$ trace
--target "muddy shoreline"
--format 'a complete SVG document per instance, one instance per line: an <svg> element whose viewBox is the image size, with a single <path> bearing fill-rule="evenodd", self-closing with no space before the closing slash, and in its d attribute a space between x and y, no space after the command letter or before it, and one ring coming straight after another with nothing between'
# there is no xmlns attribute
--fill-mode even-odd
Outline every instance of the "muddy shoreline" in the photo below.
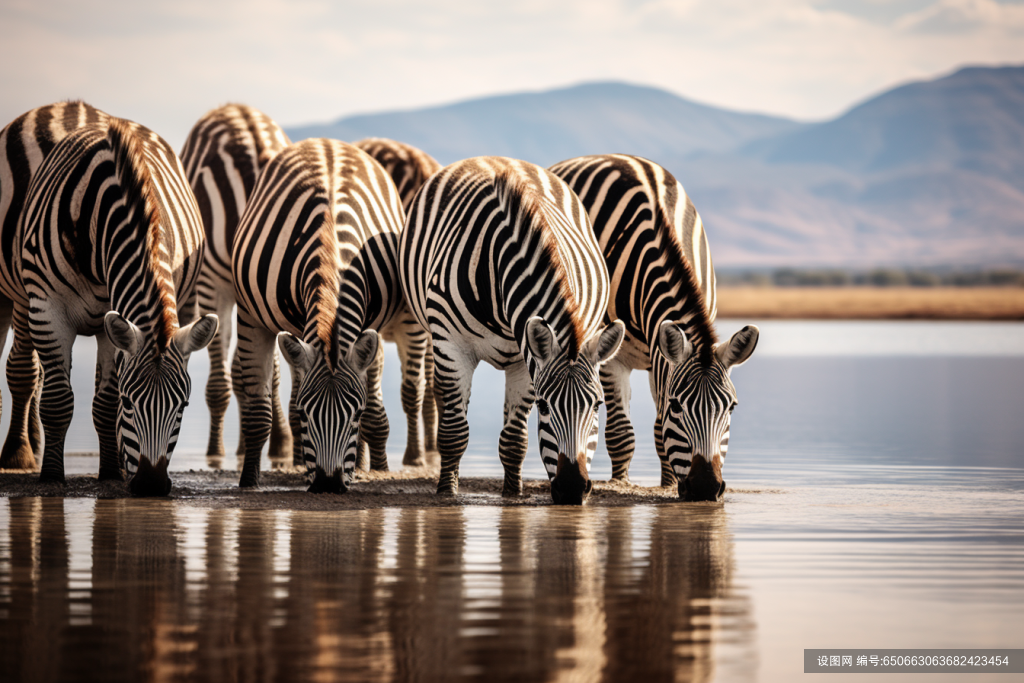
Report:
<svg viewBox="0 0 1024 683"><path fill-rule="evenodd" d="M238 472L234 470L194 470L171 473L173 488L167 498L178 503L214 509L275 509L316 511L329 510L356 510L401 507L451 507L462 506L535 507L552 505L549 484L543 480L524 480L523 495L517 498L501 497L502 480L498 478L465 477L460 480L459 495L455 498L442 498L435 494L437 472L428 468L407 468L390 472L358 472L353 485L346 494L306 494L306 479L300 470L275 470L262 472L261 488L254 490L243 490L237 486ZM125 482L98 481L95 475L69 475L64 484L38 482L38 472L0 470L0 498L51 497L112 499L132 497ZM594 481L594 489L587 504L591 506L608 507L680 502L675 487L650 487L611 481ZM774 491L728 487L725 498L737 493L765 493ZM686 505L716 505L716 503L686 503Z"/></svg>

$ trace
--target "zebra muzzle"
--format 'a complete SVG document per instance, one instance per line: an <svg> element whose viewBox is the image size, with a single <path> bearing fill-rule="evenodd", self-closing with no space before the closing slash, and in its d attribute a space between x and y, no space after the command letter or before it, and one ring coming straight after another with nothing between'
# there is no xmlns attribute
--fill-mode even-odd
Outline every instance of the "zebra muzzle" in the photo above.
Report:
<svg viewBox="0 0 1024 683"><path fill-rule="evenodd" d="M714 458L710 464L702 455L696 455L692 457L691 467L687 476L678 483L679 498L685 501L718 501L723 496L726 484L722 477L720 458Z"/></svg>
<svg viewBox="0 0 1024 683"><path fill-rule="evenodd" d="M346 493L348 488L344 481L342 470L338 470L332 475L328 475L320 466L316 467L314 478L307 491L313 493L332 493L337 494Z"/></svg>
<svg viewBox="0 0 1024 683"><path fill-rule="evenodd" d="M145 497L166 496L170 492L172 485L171 481L167 474L167 470L169 462L166 456L161 456L154 466L148 457L142 456L139 460L139 464L136 472L129 484L130 491L134 496Z"/></svg>
<svg viewBox="0 0 1024 683"><path fill-rule="evenodd" d="M569 461L564 453L560 453L555 477L551 481L551 492L553 502L558 505L583 505L592 490L592 486L586 466L586 456L579 458L574 462Z"/></svg>

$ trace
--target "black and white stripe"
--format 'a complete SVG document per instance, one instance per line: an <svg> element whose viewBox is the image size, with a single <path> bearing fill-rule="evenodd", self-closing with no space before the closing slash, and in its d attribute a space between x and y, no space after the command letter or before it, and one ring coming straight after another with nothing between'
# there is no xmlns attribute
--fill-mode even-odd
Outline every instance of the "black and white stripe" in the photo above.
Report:
<svg viewBox="0 0 1024 683"><path fill-rule="evenodd" d="M560 503L582 503L591 488L588 469L596 441L598 409L601 402L598 367L616 353L624 331L620 322L601 329L608 298L608 274L585 212L577 197L556 176L532 164L498 157L485 157L460 161L433 174L414 199L401 241L401 280L411 311L432 336L437 400L443 407L438 434L441 467L438 494L457 494L459 461L468 444L467 410L473 369L483 360L506 372L504 423L498 450L505 473L503 494L518 495L521 491L521 469L527 443L527 419L535 400L538 404L541 454L551 480L553 500Z"/></svg>
<svg viewBox="0 0 1024 683"><path fill-rule="evenodd" d="M228 355L233 328L234 288L231 276L231 249L238 223L261 171L275 155L291 142L275 121L262 112L246 105L228 104L207 112L193 127L185 143L181 157L185 172L196 198L206 235L206 249L198 284L199 310L217 314L220 324L218 333L209 347L210 373L205 396L211 417L207 451L208 464L215 468L221 467L224 454L223 434L224 416L230 401L232 383L236 384L236 394L241 390L237 355L229 368ZM298 441L293 445L290 427L282 409L278 390L280 368L275 349L272 400L273 419L270 440L270 459L275 464L302 464ZM244 455L244 429L240 434L237 454Z"/></svg>
<svg viewBox="0 0 1024 683"><path fill-rule="evenodd" d="M98 353L93 418L100 440L101 476L119 478L123 455L136 494L166 494L171 485L166 472L190 389L186 366L190 353L207 345L217 330L216 316L208 316L182 328L178 322L195 316L195 283L202 257L203 235L195 201L177 156L161 138L138 124L109 117L94 123L86 123L64 137L45 158L31 183L24 211L20 272L27 300L29 333L42 365L45 380L39 410L46 438L41 479L64 480L63 440L75 406L70 380L71 347L77 334L97 335Z"/></svg>
<svg viewBox="0 0 1024 683"><path fill-rule="evenodd" d="M616 358L600 370L608 414L606 442L612 461L614 478L626 480L635 442L629 415L629 374L635 369L652 371L651 386L656 407L655 440L662 467L662 486L678 481L680 495L686 499L716 500L726 488L720 472L728 449L730 415L736 404L736 391L729 377L731 367L745 361L754 352L759 329L747 325L724 344L717 344L713 326L716 312L715 274L702 221L681 185L667 170L647 160L625 155L600 155L571 159L552 166L551 171L568 183L586 206L611 277L611 294L606 319L622 319L626 328L625 342Z"/></svg>
<svg viewBox="0 0 1024 683"><path fill-rule="evenodd" d="M314 491L346 491L356 465L359 433L363 433L374 469L387 469L386 444L388 425L380 392L381 351L377 331L387 332L407 318L397 274L397 246L403 215L397 189L382 167L362 150L341 142L314 138L286 147L264 169L239 224L232 251L232 269L238 307L238 345L244 395L243 407L246 453L240 485L259 485L259 454L270 430L270 386L273 345L278 333L283 333L280 344L298 385L295 404L300 417L302 450ZM417 325L398 343L412 345L421 356L427 334Z"/></svg>
<svg viewBox="0 0 1024 683"><path fill-rule="evenodd" d="M9 327L15 326L14 344L8 357L7 378L12 397L12 411L10 427L0 458L0 468L36 469L41 452L38 416L38 390L39 368L28 330L27 300L20 274L21 248L21 218L31 182L47 154L68 134L83 125L103 122L108 118L105 113L81 101L70 101L39 107L21 115L0 131L0 252L3 256L0 260L0 347L4 343Z"/></svg>
<svg viewBox="0 0 1024 683"><path fill-rule="evenodd" d="M433 358L428 345L421 355L405 344L399 344L398 350L403 369L403 382L401 390L402 405L407 418L407 444L402 463L407 466L425 465L430 456L437 457L436 435L438 410L434 400L433 381ZM428 178L441 168L440 164L428 154L410 145L385 138L368 138L351 143L371 155L382 166L395 183L401 199L403 210L407 213L415 195ZM399 341L394 334L387 333L383 336L386 341ZM403 325L419 326L410 315ZM417 416L413 411L414 405L422 405L421 415ZM423 381L413 381L422 376Z"/></svg>

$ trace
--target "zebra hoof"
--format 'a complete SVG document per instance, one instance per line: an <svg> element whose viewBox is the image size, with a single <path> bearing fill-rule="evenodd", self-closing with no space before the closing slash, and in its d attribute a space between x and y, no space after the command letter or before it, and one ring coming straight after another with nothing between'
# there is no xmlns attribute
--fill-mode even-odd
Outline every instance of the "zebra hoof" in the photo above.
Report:
<svg viewBox="0 0 1024 683"><path fill-rule="evenodd" d="M63 485L66 483L64 473L59 474L47 472L41 472L38 481L41 483L57 483Z"/></svg>
<svg viewBox="0 0 1024 683"><path fill-rule="evenodd" d="M123 472L120 468L116 469L105 469L101 467L98 476L98 481L117 481L122 482L126 479Z"/></svg>
<svg viewBox="0 0 1024 683"><path fill-rule="evenodd" d="M404 467L421 467L426 465L425 458L421 455L413 455L407 454L403 457L403 461L402 463Z"/></svg>
<svg viewBox="0 0 1024 683"><path fill-rule="evenodd" d="M35 454L33 450L29 444L20 444L9 449L5 443L2 454L0 454L0 468L7 469L35 469L37 465Z"/></svg>

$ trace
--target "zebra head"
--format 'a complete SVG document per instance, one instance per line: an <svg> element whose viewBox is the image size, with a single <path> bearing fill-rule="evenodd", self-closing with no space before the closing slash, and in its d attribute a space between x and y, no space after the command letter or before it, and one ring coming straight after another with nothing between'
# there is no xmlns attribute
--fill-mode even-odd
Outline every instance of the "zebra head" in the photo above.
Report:
<svg viewBox="0 0 1024 683"><path fill-rule="evenodd" d="M589 495L593 485L589 479L589 467L598 441L598 413L602 400L602 392L598 372L599 366L614 357L624 337L624 324L617 320L587 340L574 359L559 345L553 329L541 317L532 317L527 324L527 346L534 363L532 378L538 413L538 427L541 456L551 482L552 499L555 504L582 504Z"/></svg>
<svg viewBox="0 0 1024 683"><path fill-rule="evenodd" d="M677 478L680 499L691 501L714 501L720 499L726 489L721 470L728 449L731 415L738 402L730 374L732 368L746 361L754 351L759 337L758 327L750 325L735 333L727 343L716 344L710 354L694 353L694 348L678 323L666 321L659 327L658 348L668 365L667 381L663 382L658 408L658 420L661 425L664 451Z"/></svg>
<svg viewBox="0 0 1024 683"><path fill-rule="evenodd" d="M187 366L191 353L207 346L212 340L218 328L217 315L209 314L191 324L174 331L166 348L161 349L134 324L115 311L108 311L104 319L105 334L119 351L117 376L120 401L117 408L116 431L117 448L123 455L131 478L130 487L133 494L141 496L168 495L171 485L167 468L178 437L183 410L188 403L191 387Z"/></svg>
<svg viewBox="0 0 1024 683"><path fill-rule="evenodd" d="M293 381L298 383L295 405L300 417L302 448L310 482L309 492L345 493L351 483L357 457L360 419L366 403L366 374L378 354L379 334L373 330L364 330L346 353L339 353L333 368L322 350L288 333L283 333L279 339L280 348L294 371Z"/></svg>

